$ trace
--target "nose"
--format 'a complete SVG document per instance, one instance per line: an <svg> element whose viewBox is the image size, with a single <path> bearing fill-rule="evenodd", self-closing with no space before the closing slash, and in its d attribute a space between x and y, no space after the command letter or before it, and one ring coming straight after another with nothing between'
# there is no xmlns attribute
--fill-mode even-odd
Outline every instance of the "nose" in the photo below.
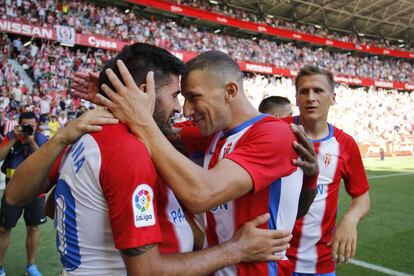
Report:
<svg viewBox="0 0 414 276"><path fill-rule="evenodd" d="M307 100L311 102L315 101L316 97L315 98L316 94L313 89L310 89L309 91Z"/></svg>
<svg viewBox="0 0 414 276"><path fill-rule="evenodd" d="M193 105L188 101L186 100L185 99L183 108L184 116L188 118L188 117L192 117L194 113Z"/></svg>
<svg viewBox="0 0 414 276"><path fill-rule="evenodd" d="M177 98L176 97L174 104L174 112L177 113L181 113L181 106Z"/></svg>

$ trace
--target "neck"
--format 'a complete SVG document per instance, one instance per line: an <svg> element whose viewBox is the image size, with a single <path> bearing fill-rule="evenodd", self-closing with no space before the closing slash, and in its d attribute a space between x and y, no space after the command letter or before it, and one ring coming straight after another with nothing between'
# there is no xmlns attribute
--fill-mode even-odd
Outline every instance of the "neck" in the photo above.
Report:
<svg viewBox="0 0 414 276"><path fill-rule="evenodd" d="M226 131L230 130L243 123L261 114L258 110L253 107L250 102L247 101L247 99L241 98L239 103L235 103L231 111L232 121L228 127L224 130Z"/></svg>
<svg viewBox="0 0 414 276"><path fill-rule="evenodd" d="M326 118L319 120L306 119L303 117L299 116L299 124L303 126L307 135L313 140L317 140L321 139L325 137L329 134L329 128L327 122L327 118Z"/></svg>

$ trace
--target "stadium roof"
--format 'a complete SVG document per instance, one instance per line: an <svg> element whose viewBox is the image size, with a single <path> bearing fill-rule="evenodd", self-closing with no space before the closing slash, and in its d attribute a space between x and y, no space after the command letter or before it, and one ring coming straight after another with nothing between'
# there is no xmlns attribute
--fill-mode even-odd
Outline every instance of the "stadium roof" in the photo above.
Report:
<svg viewBox="0 0 414 276"><path fill-rule="evenodd" d="M347 32L358 33L364 35L397 39L402 39L412 41L414 40L414 0L223 0L227 5L242 8L265 15L272 15L286 19L305 23L325 26L332 30Z"/></svg>

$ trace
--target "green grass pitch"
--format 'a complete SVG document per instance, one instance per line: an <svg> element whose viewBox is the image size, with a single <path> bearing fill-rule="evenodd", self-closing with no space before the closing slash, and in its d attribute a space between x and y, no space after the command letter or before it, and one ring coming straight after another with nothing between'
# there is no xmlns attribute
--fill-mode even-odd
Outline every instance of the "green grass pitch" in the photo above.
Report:
<svg viewBox="0 0 414 276"><path fill-rule="evenodd" d="M368 179L370 183L371 210L365 219L359 224L358 231L357 259L366 262L408 274L414 274L414 158L409 156L404 158L389 158L384 161L376 159L368 159L364 161L368 176L385 176L390 174L411 173L413 174ZM39 246L37 258L37 265L45 276L59 275L61 270L58 254L55 247L55 234L52 222L48 220L46 224L41 227L41 240ZM17 227L13 230L10 245L5 260L5 267L7 275L24 275L26 262L25 243L25 228L23 220L20 220ZM384 275L378 272L349 264L338 266L337 275ZM349 205L350 199L342 188L340 195L339 208L339 218Z"/></svg>

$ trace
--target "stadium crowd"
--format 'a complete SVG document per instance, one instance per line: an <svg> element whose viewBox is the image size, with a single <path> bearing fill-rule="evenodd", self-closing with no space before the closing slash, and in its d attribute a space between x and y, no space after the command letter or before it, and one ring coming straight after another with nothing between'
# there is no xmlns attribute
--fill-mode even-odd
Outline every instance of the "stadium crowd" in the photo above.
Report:
<svg viewBox="0 0 414 276"><path fill-rule="evenodd" d="M171 0L172 2L210 11L216 13L224 14L232 17L257 23L264 24L274 27L279 27L301 32L320 36L345 42L349 42L357 44L372 44L383 47L410 51L414 51L414 44L410 40L405 43L398 41L398 45L392 43L386 39L379 39L369 38L365 36L350 34L340 33L330 30L324 26L318 25L305 24L300 22L289 21L281 18L277 18L270 16L265 16L254 13L252 10L244 10L240 8L230 6L220 1L216 1L218 4L214 4L209 1L191 0Z"/></svg>
<svg viewBox="0 0 414 276"><path fill-rule="evenodd" d="M39 46L34 42L25 47L19 37L12 41L5 34L2 38L0 58L2 62L0 66L0 88L1 94L0 98L1 118L1 135L5 135L9 131L17 124L18 113L30 111L34 112L41 125L40 129L48 134L52 117L56 117L60 127L65 125L67 121L77 116L90 106L88 102L81 103L78 99L71 98L68 92L70 85L68 76L77 71L94 71L101 70L104 63L114 54L109 51L98 50L82 52L78 48L76 52L67 47L48 41L42 41ZM19 72L15 71L8 59L15 59L22 67L27 75L33 82L33 88L24 82Z"/></svg>
<svg viewBox="0 0 414 276"><path fill-rule="evenodd" d="M342 129L354 137L359 144L364 144L379 145L385 148L384 144L391 144L395 147L404 142L414 142L414 115L412 111L414 104L414 93L401 92L394 90L387 90L371 88L353 88L343 85L336 85L336 103L332 106L328 121ZM270 76L256 75L245 79L244 85L250 101L257 107L263 98L270 96L280 96L287 97L294 106L295 102L295 88L293 80L289 78L278 78ZM294 113L298 113L297 107Z"/></svg>
<svg viewBox="0 0 414 276"><path fill-rule="evenodd" d="M231 35L217 33L194 26L178 25L175 21L141 17L132 13L127 13L113 6L100 7L94 4L75 1L57 6L54 1L40 1L39 5L27 0L20 1L21 5L8 5L6 0L0 7L0 11L4 14L3 18L7 19L22 20L27 23L34 24L41 24L45 26L64 25L74 27L79 33L93 33L120 40L145 42L172 50L185 50L195 52L201 52L213 49L223 51L229 54L237 60L241 60L266 64L271 64L278 67L293 70L298 70L306 64L313 64L327 69L339 75L371 78L375 80L409 82L414 83L414 66L412 61L374 56L360 56L347 53L331 52L323 48L314 49L310 47L298 46L291 42L283 43L265 39L247 38L236 37Z"/></svg>
<svg viewBox="0 0 414 276"><path fill-rule="evenodd" d="M25 110L34 111L39 117L43 114L45 124L44 129L48 129L47 115L57 116L59 121L66 123L66 117L73 118L76 110L89 108L88 103L72 99L68 94L69 84L67 76L73 71L81 70L88 71L100 71L102 66L114 53L107 51L89 49L85 51L78 49L74 50L70 48L46 41L42 42L39 47L35 42L26 47L22 46L16 48L15 45L22 45L21 41L17 43L18 38L12 42L7 42L9 38L4 38L5 43L2 50L3 68L0 68L0 86L2 95L0 99L3 116L3 127L8 118L14 119L16 113ZM414 104L414 94L370 88L352 88L342 85L337 85L337 103L332 107L330 121L351 134L359 144L373 144L382 145L386 143L398 144L405 141L414 135L414 116L410 110ZM291 79L270 76L249 74L245 76L244 85L250 100L256 108L262 99L274 95L286 96L294 103L295 89ZM6 61L8 56L15 57L34 81L34 87L31 93L19 76ZM3 131L3 135L11 128L7 127ZM385 118L382 114L389 114Z"/></svg>

